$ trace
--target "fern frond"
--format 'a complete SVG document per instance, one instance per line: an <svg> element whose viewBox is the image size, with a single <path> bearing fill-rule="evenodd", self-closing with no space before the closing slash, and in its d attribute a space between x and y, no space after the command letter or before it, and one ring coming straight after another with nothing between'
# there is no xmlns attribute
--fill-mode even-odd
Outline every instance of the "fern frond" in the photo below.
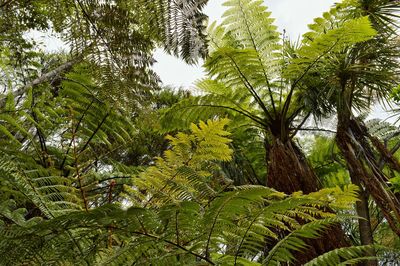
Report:
<svg viewBox="0 0 400 266"><path fill-rule="evenodd" d="M157 158L155 166L150 167L143 173L138 178L135 182L136 188L127 188L135 197L144 201L146 205L151 201L161 203L165 201L170 201L174 202L182 200L203 200L216 193L214 186L210 184L216 181L212 179L212 170L219 168L215 163L221 161L230 161L232 152L227 145L232 141L228 138L229 134L224 128L229 121L226 119L216 121L208 120L207 123L200 122L198 126L194 124L191 125L191 134L179 133L175 136L166 136L172 146L171 150L166 151L163 158ZM146 203L146 197L150 197ZM144 191L144 194L139 191Z"/></svg>
<svg viewBox="0 0 400 266"><path fill-rule="evenodd" d="M376 31L372 27L368 17L359 18L345 21L339 27L328 30L326 33L316 36L311 42L307 43L298 50L298 57L293 59L292 63L288 65L287 69L285 69L285 75L297 81L303 78L311 69L320 67L327 64L323 59L330 57L329 53L341 51L355 44L372 39L376 35Z"/></svg>
<svg viewBox="0 0 400 266"><path fill-rule="evenodd" d="M240 0L233 0L231 1L227 1L223 4L229 8L223 15L224 19L222 25L230 35L234 36L235 39L240 48L248 49L247 48L253 49L256 52L259 63L257 68L261 70L264 75L265 83L271 82L276 76L276 72L280 70L275 68L280 64L275 60L280 60L280 55L276 52L280 51L280 38L275 25L273 25L274 20L270 16L271 14L264 5L262 1Z"/></svg>
<svg viewBox="0 0 400 266"><path fill-rule="evenodd" d="M326 218L326 219L310 222L293 231L277 243L269 252L263 263L267 265L278 265L281 263L290 263L294 261L295 257L291 254L291 250L299 251L303 250L306 246L306 244L302 238L316 238L321 234L324 229L338 221L338 218Z"/></svg>
<svg viewBox="0 0 400 266"><path fill-rule="evenodd" d="M345 265L352 265L355 263L359 263L367 260L376 259L367 255L368 251L374 246L354 246L352 247L347 247L334 250L326 253L316 258L305 264L305 266L315 266L320 265L324 266Z"/></svg>

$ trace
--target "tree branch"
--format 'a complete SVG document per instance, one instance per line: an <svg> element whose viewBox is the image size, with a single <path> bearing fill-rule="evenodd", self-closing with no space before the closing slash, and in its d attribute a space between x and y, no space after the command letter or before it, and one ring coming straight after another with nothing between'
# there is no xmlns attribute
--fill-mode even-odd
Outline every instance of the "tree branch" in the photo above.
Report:
<svg viewBox="0 0 400 266"><path fill-rule="evenodd" d="M12 3L14 0L8 0L7 2L7 0L1 4L0 3L0 7L1 9Z"/></svg>
<svg viewBox="0 0 400 266"><path fill-rule="evenodd" d="M73 66L83 60L83 56L79 56L61 65L55 69L35 79L31 82L20 88L14 91L13 90L13 94L14 98L20 97L26 93L28 89L40 84L41 84L50 80L56 76L64 72L71 70ZM0 99L0 107L4 106L6 101L6 97L4 97Z"/></svg>
<svg viewBox="0 0 400 266"><path fill-rule="evenodd" d="M317 128L299 128L296 130L301 131L314 131L325 132L329 133L336 134L336 131L327 129Z"/></svg>

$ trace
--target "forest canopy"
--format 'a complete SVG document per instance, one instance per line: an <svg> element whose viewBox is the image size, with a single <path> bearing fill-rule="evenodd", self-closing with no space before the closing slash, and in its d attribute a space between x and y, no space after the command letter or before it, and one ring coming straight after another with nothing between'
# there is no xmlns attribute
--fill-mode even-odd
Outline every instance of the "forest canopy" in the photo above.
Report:
<svg viewBox="0 0 400 266"><path fill-rule="evenodd" d="M341 0L316 18L299 40L293 40L280 31L264 0L224 0L225 13L219 22L209 22L204 10L208 0L173 1L169 0L56 0L0 0L0 265L372 265L394 265L400 261L400 117L399 34L400 2L396 0ZM202 62L205 75L191 88L166 87L153 68L155 49L161 49L189 64ZM50 33L64 42L67 49L61 52L44 51L36 40L28 37L31 32ZM367 119L376 105L385 106L392 120Z"/></svg>

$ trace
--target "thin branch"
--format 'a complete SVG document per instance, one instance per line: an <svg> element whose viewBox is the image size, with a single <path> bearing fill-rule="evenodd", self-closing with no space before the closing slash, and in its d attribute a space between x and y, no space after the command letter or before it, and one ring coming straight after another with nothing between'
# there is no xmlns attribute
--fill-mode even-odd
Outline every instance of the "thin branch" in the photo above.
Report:
<svg viewBox="0 0 400 266"><path fill-rule="evenodd" d="M131 233L144 236L155 239L159 241L162 241L174 246L198 258L207 262L212 265L215 265L215 263L213 262L208 258L194 252L178 244L173 242L148 233L138 232L131 232Z"/></svg>
<svg viewBox="0 0 400 266"><path fill-rule="evenodd" d="M301 123L296 127L294 131L291 135L290 138L292 138L296 135L299 130L300 129L301 129L304 124L308 119L311 114L311 112L309 112L303 119Z"/></svg>
<svg viewBox="0 0 400 266"><path fill-rule="evenodd" d="M40 84L41 84L50 80L56 76L64 72L68 71L76 64L83 60L83 56L78 56L73 59L61 65L55 69L46 73L43 75L33 80L33 81L18 89L13 91L13 94L14 98L20 97L21 96L25 94L28 89ZM0 106L4 106L5 102L6 102L6 98L1 98L0 101Z"/></svg>
<svg viewBox="0 0 400 266"><path fill-rule="evenodd" d="M236 252L235 253L234 261L234 265L237 265L237 259L239 255L239 252L243 244L248 233L253 225L261 215L262 214L264 213L264 209L258 212L258 213L252 220L246 230L245 233L241 239L241 241L238 247Z"/></svg>
<svg viewBox="0 0 400 266"><path fill-rule="evenodd" d="M71 115L72 119L71 123L72 129L72 138L73 150L74 162L75 166L76 176L78 180L79 188L80 186L79 190L81 194L86 212L88 212L88 201L86 197L85 191L83 188L81 175L79 167L76 145L76 132L74 127L73 126L73 121L72 112L71 110Z"/></svg>
<svg viewBox="0 0 400 266"><path fill-rule="evenodd" d="M181 109L185 108L196 107L207 107L218 108L222 108L234 111L243 115L247 117L258 124L259 124L265 127L267 126L262 120L262 119L249 113L248 115L246 110L242 111L232 107L220 105L206 104L197 104L189 107L184 107Z"/></svg>
<svg viewBox="0 0 400 266"><path fill-rule="evenodd" d="M94 101L93 99L90 104L87 107L81 116L77 124L75 130L74 128L74 132L77 132L83 119L88 111L92 105ZM73 138L72 138L69 144L66 152L60 167L61 170L63 170L64 165L70 149L74 140Z"/></svg>
<svg viewBox="0 0 400 266"><path fill-rule="evenodd" d="M216 225L217 221L218 218L225 206L231 199L232 198L228 198L219 208L213 220L213 222L211 226L207 241L205 253L207 258L209 257L209 245L211 241L212 234Z"/></svg>
<svg viewBox="0 0 400 266"><path fill-rule="evenodd" d="M327 129L317 128L299 128L296 130L303 131L313 131L326 132L334 134L336 134L336 131Z"/></svg>
<svg viewBox="0 0 400 266"><path fill-rule="evenodd" d="M288 95L284 103L282 114L283 119L285 117L286 117L290 104L291 100L294 90L297 85L306 75L311 69L321 58L327 54L336 46L340 39L340 38L336 40L336 41L332 46L316 58L305 70L299 78L295 80L292 84ZM282 127L284 126L282 125L281 125Z"/></svg>
<svg viewBox="0 0 400 266"><path fill-rule="evenodd" d="M167 188L169 182L173 181L175 178L179 173L179 166L175 171L174 175L173 175L165 181L165 182L164 186L153 194L144 205L144 208L146 208L151 201L155 198L157 192L158 193L163 192L163 190ZM184 162L183 165L188 165L192 158L190 158Z"/></svg>

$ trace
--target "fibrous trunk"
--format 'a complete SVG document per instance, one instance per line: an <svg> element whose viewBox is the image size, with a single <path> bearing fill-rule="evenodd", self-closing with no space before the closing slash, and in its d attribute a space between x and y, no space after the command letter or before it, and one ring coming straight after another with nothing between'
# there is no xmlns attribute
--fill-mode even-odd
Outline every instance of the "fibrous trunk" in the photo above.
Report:
<svg viewBox="0 0 400 266"><path fill-rule="evenodd" d="M273 140L268 153L269 160L268 169L267 186L286 193L290 194L297 191L302 191L306 194L317 191L321 188L317 177L299 148L295 144L292 140L284 142L277 138ZM324 253L337 248L348 246L344 233L339 225L333 225L327 229L325 233L319 239L311 239L305 240L309 246L306 252L302 251L295 254L296 260L295 265L301 265Z"/></svg>
<svg viewBox="0 0 400 266"><path fill-rule="evenodd" d="M287 194L290 194L297 191L302 191L306 194L317 191L320 187L317 177L308 164L305 157L296 145L291 140L284 143L278 139L275 139L272 144L269 153L269 161L267 182L267 186L274 188Z"/></svg>
<svg viewBox="0 0 400 266"><path fill-rule="evenodd" d="M400 224L396 221L400 221L400 201L396 196L389 188L386 182L387 178L381 170L372 155L368 143L365 139L366 133L366 129L359 128L358 121L350 120L340 123L342 119L339 114L339 125L337 131L336 142L342 154L346 161L349 172L352 180L360 180L363 184L381 210L391 228L396 234L400 236Z"/></svg>

